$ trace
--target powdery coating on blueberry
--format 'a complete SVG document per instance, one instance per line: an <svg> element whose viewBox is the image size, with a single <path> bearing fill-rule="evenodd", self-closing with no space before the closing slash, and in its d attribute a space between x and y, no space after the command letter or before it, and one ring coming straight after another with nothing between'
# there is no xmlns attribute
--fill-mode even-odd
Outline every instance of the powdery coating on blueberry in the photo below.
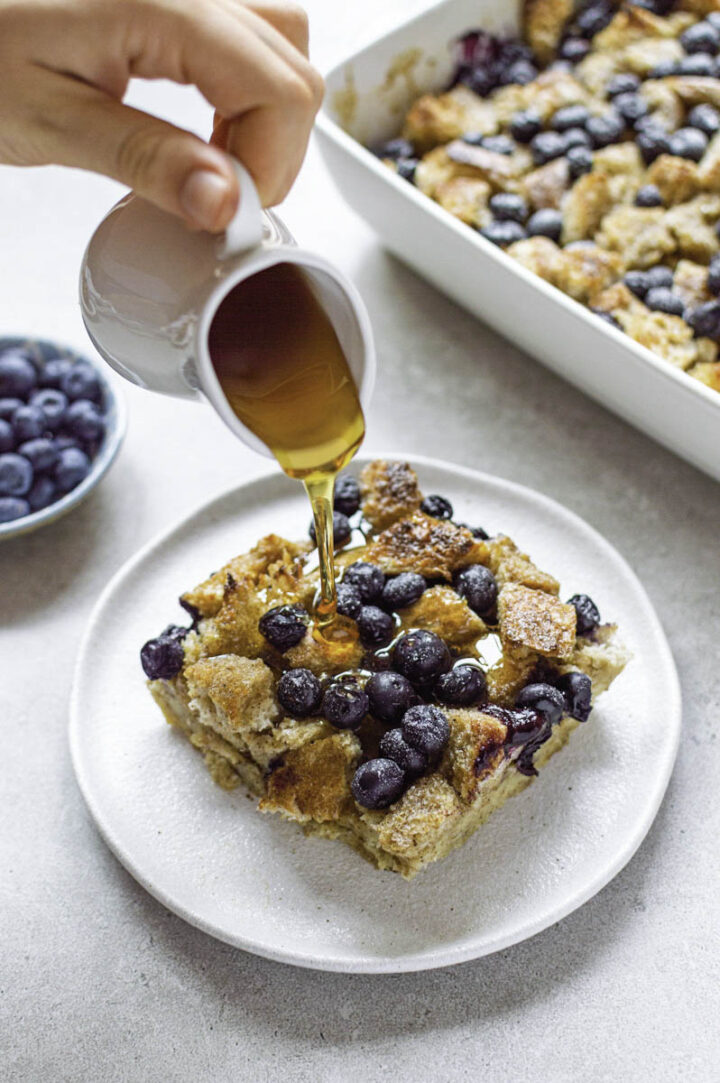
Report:
<svg viewBox="0 0 720 1083"><path fill-rule="evenodd" d="M31 510L30 503L26 500L18 497L6 496L0 497L0 523L9 522L23 517L29 514Z"/></svg>
<svg viewBox="0 0 720 1083"><path fill-rule="evenodd" d="M365 691L357 685L353 683L336 682L329 687L323 695L321 707L321 714L330 724L340 729L358 729L369 709L369 699Z"/></svg>
<svg viewBox="0 0 720 1083"><path fill-rule="evenodd" d="M460 664L439 677L434 686L435 697L448 706L467 707L479 704L486 698L487 686L485 675L479 667L467 664Z"/></svg>
<svg viewBox="0 0 720 1083"><path fill-rule="evenodd" d="M510 130L512 135L517 142L525 144L530 142L542 129L542 121L538 114L531 110L518 112L513 115L510 122Z"/></svg>
<svg viewBox="0 0 720 1083"><path fill-rule="evenodd" d="M68 404L68 400L64 393L54 388L42 388L32 393L29 400L30 405L39 408L44 416L45 427L52 431L57 430L63 422Z"/></svg>
<svg viewBox="0 0 720 1083"><path fill-rule="evenodd" d="M350 538L352 532L352 528L346 515L338 511L333 511L333 547L337 548L345 544ZM315 525L313 520L309 526L308 532L314 544L317 544Z"/></svg>
<svg viewBox="0 0 720 1083"><path fill-rule="evenodd" d="M518 222L493 220L485 226L479 231L482 236L491 243L501 247L506 247L526 237L526 232Z"/></svg>
<svg viewBox="0 0 720 1083"><path fill-rule="evenodd" d="M650 309L668 314L682 317L685 312L685 305L681 297L665 287L658 287L649 289L645 296L645 303Z"/></svg>
<svg viewBox="0 0 720 1083"><path fill-rule="evenodd" d="M69 491L77 486L88 474L90 470L90 462L88 456L81 450L75 447L67 447L60 451L58 461L55 470L55 479L59 488L64 492Z"/></svg>
<svg viewBox="0 0 720 1083"><path fill-rule="evenodd" d="M386 808L401 796L405 787L405 773L395 761L387 758L374 758L359 766L351 782L351 791L356 802L363 807L371 809Z"/></svg>
<svg viewBox="0 0 720 1083"><path fill-rule="evenodd" d="M575 179L591 171L593 164L593 157L592 152L588 147L582 146L574 146L569 149L566 156L571 177Z"/></svg>
<svg viewBox="0 0 720 1083"><path fill-rule="evenodd" d="M565 702L563 694L556 687L544 682L537 682L525 686L519 693L516 699L516 707L523 708L528 708L539 713L548 722L553 725L559 722L563 715L565 708Z"/></svg>
<svg viewBox="0 0 720 1083"><path fill-rule="evenodd" d="M322 697L322 687L320 681L310 670L303 668L296 668L285 671L279 679L276 691L277 700L285 711L295 718L304 718L314 713L319 707Z"/></svg>
<svg viewBox="0 0 720 1083"><path fill-rule="evenodd" d="M0 453L10 452L14 449L16 442L13 428L10 422L0 418Z"/></svg>
<svg viewBox="0 0 720 1083"><path fill-rule="evenodd" d="M21 399L13 397L4 397L0 399L0 419L7 421L11 421L13 415L18 407L24 404Z"/></svg>
<svg viewBox="0 0 720 1083"><path fill-rule="evenodd" d="M70 431L84 440L97 440L102 436L105 430L105 421L96 404L89 400L79 399L70 404L66 410L64 423Z"/></svg>
<svg viewBox="0 0 720 1083"><path fill-rule="evenodd" d="M556 686L563 695L565 700L565 709L567 713L581 722L585 722L589 716L591 709L592 687L591 679L587 674L577 671L572 671L561 676L556 682Z"/></svg>
<svg viewBox="0 0 720 1083"><path fill-rule="evenodd" d="M393 618L385 611L374 605L367 605L362 607L356 619L361 643L365 647L371 649L385 646L393 639L394 627Z"/></svg>
<svg viewBox="0 0 720 1083"><path fill-rule="evenodd" d="M396 168L397 175L402 179L410 183L414 183L416 170L418 163L418 159L414 158L399 159Z"/></svg>
<svg viewBox="0 0 720 1083"><path fill-rule="evenodd" d="M353 515L359 510L361 497L359 484L355 478L350 475L341 475L336 480L334 492L334 509L349 517Z"/></svg>
<svg viewBox="0 0 720 1083"><path fill-rule="evenodd" d="M574 64L579 63L590 51L590 43L586 38L569 37L562 43L559 51L559 55L561 59L567 60Z"/></svg>
<svg viewBox="0 0 720 1083"><path fill-rule="evenodd" d="M398 722L413 703L416 697L413 687L407 678L398 673L390 671L374 673L368 680L364 687L369 699L369 709L373 716L380 721L389 724Z"/></svg>
<svg viewBox="0 0 720 1083"><path fill-rule="evenodd" d="M422 751L411 746L405 739L401 728L395 728L386 732L380 740L379 747L382 756L392 760L400 766L409 778L416 778L425 771L428 765L428 758Z"/></svg>
<svg viewBox="0 0 720 1083"><path fill-rule="evenodd" d="M33 482L33 470L29 461L22 456L15 453L11 452L0 455L0 495L6 496L23 497L30 489Z"/></svg>
<svg viewBox="0 0 720 1083"><path fill-rule="evenodd" d="M29 359L19 350L9 350L0 355L0 396L24 398L34 389L37 383L37 372L35 367Z"/></svg>
<svg viewBox="0 0 720 1083"><path fill-rule="evenodd" d="M381 596L381 604L383 608L392 611L399 610L410 606L419 600L426 588L426 582L422 575L412 572L404 572L387 580Z"/></svg>
<svg viewBox="0 0 720 1083"><path fill-rule="evenodd" d="M35 479L35 480L27 495L27 501L32 511L36 511L48 506L56 500L57 490L54 481L45 475Z"/></svg>
<svg viewBox="0 0 720 1083"><path fill-rule="evenodd" d="M458 572L454 579L454 588L467 602L471 609L481 616L489 613L495 604L498 592L495 578L490 570L483 565L477 564L466 567Z"/></svg>
<svg viewBox="0 0 720 1083"><path fill-rule="evenodd" d="M529 210L526 200L521 196L514 193L507 193L501 192L492 196L489 201L489 207L496 220L512 220L522 223L527 219Z"/></svg>
<svg viewBox="0 0 720 1083"><path fill-rule="evenodd" d="M591 145L591 139L584 129L578 127L569 129L563 133L566 148L566 152L574 147L581 146L589 149Z"/></svg>
<svg viewBox="0 0 720 1083"><path fill-rule="evenodd" d="M354 619L357 617L362 607L362 600L359 591L356 586L348 582L343 581L338 584L336 589L337 597L337 612L341 615Z"/></svg>
<svg viewBox="0 0 720 1083"><path fill-rule="evenodd" d="M164 634L145 643L141 649L140 654L141 665L148 679L152 680L161 679L168 680L176 676L182 669L184 655L183 651L182 640L175 636Z"/></svg>
<svg viewBox="0 0 720 1083"><path fill-rule="evenodd" d="M393 667L412 683L421 685L433 680L451 667L451 656L447 645L434 633L424 630L416 630L403 635L396 644L393 651Z"/></svg>
<svg viewBox="0 0 720 1083"><path fill-rule="evenodd" d="M707 283L707 287L709 291L716 295L720 293L720 257L716 256L711 261L708 268Z"/></svg>
<svg viewBox="0 0 720 1083"><path fill-rule="evenodd" d="M372 152L379 158L395 160L410 157L414 155L414 148L412 143L405 139L401 138L394 138L390 140L379 144L374 147Z"/></svg>
<svg viewBox="0 0 720 1083"><path fill-rule="evenodd" d="M56 357L58 358L49 359L41 369L38 375L38 385L42 388L50 388L59 389L62 379L65 375L72 368L73 362L66 358Z"/></svg>
<svg viewBox="0 0 720 1083"><path fill-rule="evenodd" d="M703 52L690 55L681 60L677 67L677 73L684 75L706 77L713 77L716 73L716 64L715 57L711 54Z"/></svg>
<svg viewBox="0 0 720 1083"><path fill-rule="evenodd" d="M573 128L583 128L590 117L590 113L586 106L579 104L561 107L550 118L549 126L556 131L563 132Z"/></svg>
<svg viewBox="0 0 720 1083"><path fill-rule="evenodd" d="M635 205L642 207L654 207L663 205L663 198L657 186L652 184L648 184L641 187L636 194L635 199Z"/></svg>
<svg viewBox="0 0 720 1083"><path fill-rule="evenodd" d="M710 22L702 21L691 26L682 33L680 40L687 54L703 53L716 54L720 45L720 35Z"/></svg>
<svg viewBox="0 0 720 1083"><path fill-rule="evenodd" d="M644 298L649 288L649 283L645 272L638 270L632 270L627 272L624 278L624 283L631 292L641 299Z"/></svg>
<svg viewBox="0 0 720 1083"><path fill-rule="evenodd" d="M282 605L271 609L261 617L258 623L258 629L265 639L279 651L284 652L299 643L305 634L309 618L305 609L298 605Z"/></svg>
<svg viewBox="0 0 720 1083"><path fill-rule="evenodd" d="M563 221L561 212L552 208L544 208L535 212L529 220L527 227L528 234L531 236L545 236L557 242L560 238L562 231Z"/></svg>
<svg viewBox="0 0 720 1083"><path fill-rule="evenodd" d="M544 131L535 136L531 141L530 147L535 165L540 166L563 155L566 150L566 142L560 133L552 131Z"/></svg>
<svg viewBox="0 0 720 1083"><path fill-rule="evenodd" d="M450 732L449 722L443 711L437 707L430 705L422 704L409 709L403 717L401 727L404 739L413 747L420 751L431 760L437 759L442 752L449 738Z"/></svg>
<svg viewBox="0 0 720 1083"><path fill-rule="evenodd" d="M645 273L646 279L649 289L662 287L668 289L672 288L673 282L673 269L659 265L648 269Z"/></svg>
<svg viewBox="0 0 720 1083"><path fill-rule="evenodd" d="M694 107L688 115L687 120L688 126L696 128L703 132L710 138L720 130L720 115L714 107L708 104L701 104Z"/></svg>
<svg viewBox="0 0 720 1083"><path fill-rule="evenodd" d="M611 78L608 83L606 89L607 95L612 98L620 94L636 91L640 85L640 78L636 75L632 73L619 73Z"/></svg>
<svg viewBox="0 0 720 1083"><path fill-rule="evenodd" d="M92 366L88 362L78 361L63 375L60 381L60 388L69 400L88 399L98 402L101 400L101 386L99 378Z"/></svg>
<svg viewBox="0 0 720 1083"><path fill-rule="evenodd" d="M58 463L59 453L53 441L42 437L22 443L18 449L18 453L25 457L31 464L34 471L41 472L50 470Z"/></svg>
<svg viewBox="0 0 720 1083"><path fill-rule="evenodd" d="M604 115L591 117L586 126L589 135L595 148L601 148L620 141L623 137L626 125L624 119L617 113L610 112Z"/></svg>
<svg viewBox="0 0 720 1083"><path fill-rule="evenodd" d="M647 128L637 133L636 143L646 165L650 164L661 154L669 153L670 147L670 137L664 129L658 127L654 128Z"/></svg>
<svg viewBox="0 0 720 1083"><path fill-rule="evenodd" d="M634 126L637 121L648 114L649 110L648 103L638 93L632 92L617 95L613 100L613 106L629 126Z"/></svg>
<svg viewBox="0 0 720 1083"><path fill-rule="evenodd" d="M452 518L453 514L453 507L449 500L438 494L431 494L423 499L420 506L421 510L427 515L440 520L448 520Z"/></svg>
<svg viewBox="0 0 720 1083"><path fill-rule="evenodd" d="M385 575L381 569L375 565L359 561L347 566L343 575L343 582L350 583L358 589L363 603L374 603L379 600L385 583Z"/></svg>
<svg viewBox="0 0 720 1083"><path fill-rule="evenodd" d="M44 415L41 409L35 406L27 405L22 405L13 413L12 424L16 440L20 443L40 437L45 429Z"/></svg>
<svg viewBox="0 0 720 1083"><path fill-rule="evenodd" d="M705 303L697 308L687 317L687 321L693 330L696 336L707 337L720 341L720 302L715 300Z"/></svg>
<svg viewBox="0 0 720 1083"><path fill-rule="evenodd" d="M595 2L588 4L579 13L575 21L578 30L587 38L591 38L605 28L611 21L615 13L613 5L606 0L595 0Z"/></svg>
<svg viewBox="0 0 720 1083"><path fill-rule="evenodd" d="M697 128L684 127L673 133L669 138L669 149L671 154L698 162L703 157L708 144L708 136Z"/></svg>
<svg viewBox="0 0 720 1083"><path fill-rule="evenodd" d="M588 634L596 629L600 622L600 614L598 608L590 597L584 594L577 594L568 599L567 604L571 605L575 608L577 616L577 634L582 636Z"/></svg>

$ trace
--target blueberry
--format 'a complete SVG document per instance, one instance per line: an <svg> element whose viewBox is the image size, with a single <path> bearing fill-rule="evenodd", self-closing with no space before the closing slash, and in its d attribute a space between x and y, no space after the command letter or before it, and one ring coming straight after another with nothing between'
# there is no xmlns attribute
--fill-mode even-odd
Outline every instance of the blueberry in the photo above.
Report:
<svg viewBox="0 0 720 1083"><path fill-rule="evenodd" d="M606 88L606 92L609 97L613 98L618 95L637 91L640 85L640 79L636 74L629 73L619 73L613 76L609 81Z"/></svg>
<svg viewBox="0 0 720 1083"><path fill-rule="evenodd" d="M394 611L406 608L417 602L422 595L427 585L425 579L417 573L409 572L404 572L386 581L381 598L381 606L388 610Z"/></svg>
<svg viewBox="0 0 720 1083"><path fill-rule="evenodd" d="M634 5L649 11L654 14L660 16L664 16L670 13L675 4L675 0L634 0Z"/></svg>
<svg viewBox="0 0 720 1083"><path fill-rule="evenodd" d="M64 424L70 432L83 440L97 440L101 438L105 430L105 421L96 404L86 399L77 399L69 405L65 413Z"/></svg>
<svg viewBox="0 0 720 1083"><path fill-rule="evenodd" d="M638 298L643 299L649 289L649 285L646 273L639 270L631 270L626 273L623 280L628 289Z"/></svg>
<svg viewBox="0 0 720 1083"><path fill-rule="evenodd" d="M423 684L434 679L451 667L451 656L448 648L441 638L429 631L423 630L416 630L405 634L396 643L393 653L393 664L395 669L412 683Z"/></svg>
<svg viewBox="0 0 720 1083"><path fill-rule="evenodd" d="M593 313L605 322L618 329L622 330L622 326L615 317L611 313L591 306L590 309Z"/></svg>
<svg viewBox="0 0 720 1083"><path fill-rule="evenodd" d="M559 57L572 63L576 64L583 60L590 50L591 46L589 41L583 38L573 37L567 37L561 44L559 51Z"/></svg>
<svg viewBox="0 0 720 1083"><path fill-rule="evenodd" d="M686 320L697 336L708 337L720 342L720 301L714 300L701 305L689 314Z"/></svg>
<svg viewBox="0 0 720 1083"><path fill-rule="evenodd" d="M511 155L515 148L513 141L506 135L500 134L498 135L491 135L483 137L482 144L483 148L494 153L505 155Z"/></svg>
<svg viewBox="0 0 720 1083"><path fill-rule="evenodd" d="M343 583L349 583L356 587L364 604L373 604L379 601L385 582L385 576L381 569L375 565L359 561L347 566L344 572Z"/></svg>
<svg viewBox="0 0 720 1083"><path fill-rule="evenodd" d="M83 399L89 399L97 402L101 402L102 392L100 380L92 365L88 362L78 361L63 375L60 381L60 389L70 400Z"/></svg>
<svg viewBox="0 0 720 1083"><path fill-rule="evenodd" d="M496 220L512 220L522 224L527 219L529 211L527 203L522 196L512 193L501 192L492 196L489 201L489 207Z"/></svg>
<svg viewBox="0 0 720 1083"><path fill-rule="evenodd" d="M716 295L720 294L720 256L715 256L710 262L708 269L707 280L707 286L710 291Z"/></svg>
<svg viewBox="0 0 720 1083"><path fill-rule="evenodd" d="M161 637L170 637L179 641L184 640L187 635L189 630L187 627L170 624L165 628L161 634Z"/></svg>
<svg viewBox="0 0 720 1083"><path fill-rule="evenodd" d="M53 441L44 437L40 437L21 444L18 448L18 453L26 458L31 464L35 472L42 472L50 470L58 463L59 453Z"/></svg>
<svg viewBox="0 0 720 1083"><path fill-rule="evenodd" d="M511 84L526 85L532 82L538 75L538 68L528 60L524 59L520 59L511 64L503 73L501 77L501 84L506 85Z"/></svg>
<svg viewBox="0 0 720 1083"><path fill-rule="evenodd" d="M29 400L30 405L41 410L44 416L45 428L52 431L57 430L63 424L68 403L67 397L59 390L52 388L42 388L32 393Z"/></svg>
<svg viewBox="0 0 720 1083"><path fill-rule="evenodd" d="M591 171L593 164L593 156L591 150L584 146L576 146L570 148L566 154L570 176L574 179Z"/></svg>
<svg viewBox="0 0 720 1083"><path fill-rule="evenodd" d="M284 672L278 682L276 692L277 699L282 708L295 718L305 718L316 712L320 705L322 697L322 687L320 681L308 668L294 668Z"/></svg>
<svg viewBox="0 0 720 1083"><path fill-rule="evenodd" d="M575 127L567 130L562 134L565 142L566 152L574 147L580 146L588 148L591 146L591 138L583 128Z"/></svg>
<svg viewBox="0 0 720 1083"><path fill-rule="evenodd" d="M455 590L465 599L472 610L482 616L488 614L494 607L497 597L497 584L491 571L483 565L475 564L467 567L458 572L454 579Z"/></svg>
<svg viewBox="0 0 720 1083"><path fill-rule="evenodd" d="M37 371L30 359L20 350L6 350L0 357L0 397L13 397L24 398L37 386Z"/></svg>
<svg viewBox="0 0 720 1083"><path fill-rule="evenodd" d="M662 287L668 289L672 288L673 282L673 273L672 269L662 265L658 265L647 270L645 273L649 289Z"/></svg>
<svg viewBox="0 0 720 1083"><path fill-rule="evenodd" d="M392 616L375 605L363 605L356 619L361 643L365 647L371 649L387 645L393 637L394 629L394 622Z"/></svg>
<svg viewBox="0 0 720 1083"><path fill-rule="evenodd" d="M568 599L568 604L575 608L577 616L577 633L580 637L586 635L593 631L600 624L600 614L594 602L589 596L582 594L577 594Z"/></svg>
<svg viewBox="0 0 720 1083"><path fill-rule="evenodd" d="M542 130L542 122L538 114L531 110L514 113L510 121L510 131L513 137L518 143L527 144Z"/></svg>
<svg viewBox="0 0 720 1083"><path fill-rule="evenodd" d="M0 496L0 523L10 522L30 514L31 508L28 501L21 498L9 496Z"/></svg>
<svg viewBox="0 0 720 1083"><path fill-rule="evenodd" d="M649 111L649 107L645 99L635 92L628 92L616 96L613 100L613 106L626 122L631 127L641 118L647 115Z"/></svg>
<svg viewBox="0 0 720 1083"><path fill-rule="evenodd" d="M357 769L351 782L351 791L358 805L371 809L378 809L387 807L396 801L402 794L405 788L405 772L394 760L387 758L375 758L367 761Z"/></svg>
<svg viewBox="0 0 720 1083"><path fill-rule="evenodd" d="M716 69L715 58L711 53L701 52L684 57L677 66L677 71L680 75L706 77L713 77L716 73Z"/></svg>
<svg viewBox="0 0 720 1083"><path fill-rule="evenodd" d="M464 132L462 136L462 141L471 146L482 147L486 137L483 133L475 131Z"/></svg>
<svg viewBox="0 0 720 1083"><path fill-rule="evenodd" d="M487 96L497 85L497 73L494 68L484 67L474 67L469 72L467 76L464 80L470 88L481 97Z"/></svg>
<svg viewBox="0 0 720 1083"><path fill-rule="evenodd" d="M536 739L549 729L546 718L536 710L529 708L517 708L506 713L507 717L500 718L506 725L508 729L506 740L510 745L515 747L524 745ZM493 705L484 709L488 713L497 716L497 711Z"/></svg>
<svg viewBox="0 0 720 1083"><path fill-rule="evenodd" d="M500 221L494 220L480 230L481 235L487 240L500 247L506 247L521 240L525 239L526 235L525 231L519 223L512 221Z"/></svg>
<svg viewBox="0 0 720 1083"><path fill-rule="evenodd" d="M710 22L702 21L691 26L682 33L680 41L686 53L691 54L703 53L710 54L716 54L720 45L720 34Z"/></svg>
<svg viewBox="0 0 720 1083"><path fill-rule="evenodd" d="M403 158L413 157L415 152L412 143L405 139L401 138L395 138L377 145L373 148L373 152L378 158L397 160Z"/></svg>
<svg viewBox="0 0 720 1083"><path fill-rule="evenodd" d="M562 135L554 131L542 131L531 140L530 147L535 165L540 166L563 155L566 150L566 144Z"/></svg>
<svg viewBox="0 0 720 1083"><path fill-rule="evenodd" d="M565 712L583 723L589 716L591 709L592 686L590 678L584 673L576 671L571 671L560 677L556 682L556 686L565 699Z"/></svg>
<svg viewBox="0 0 720 1083"><path fill-rule="evenodd" d="M696 161L700 161L704 154L708 144L708 137L697 128L685 127L678 130L670 136L669 141L670 154Z"/></svg>
<svg viewBox="0 0 720 1083"><path fill-rule="evenodd" d="M652 184L648 184L640 187L635 198L635 205L641 207L655 207L663 205L663 198L657 186Z"/></svg>
<svg viewBox="0 0 720 1083"><path fill-rule="evenodd" d="M398 160L396 168L396 174L402 179L410 183L414 183L416 170L418 163L418 159L414 158L406 158Z"/></svg>
<svg viewBox="0 0 720 1083"><path fill-rule="evenodd" d="M673 60L662 61L649 72L648 79L656 79L665 78L677 74L679 69L679 63Z"/></svg>
<svg viewBox="0 0 720 1083"><path fill-rule="evenodd" d="M13 415L18 408L23 405L23 401L21 399L14 397L6 397L4 398L0 398L0 420L9 421L11 420Z"/></svg>
<svg viewBox="0 0 720 1083"><path fill-rule="evenodd" d="M11 451L15 448L16 442L13 428L9 421L0 419L0 453Z"/></svg>
<svg viewBox="0 0 720 1083"><path fill-rule="evenodd" d="M576 19L576 25L579 31L588 38L592 38L610 23L615 13L615 9L608 0L597 0L587 5L578 15Z"/></svg>
<svg viewBox="0 0 720 1083"><path fill-rule="evenodd" d="M338 511L333 511L333 544L334 548L338 548L347 543L351 536L352 532L352 528L346 515ZM314 521L309 524L308 532L314 544L317 545L317 540Z"/></svg>
<svg viewBox="0 0 720 1083"><path fill-rule="evenodd" d="M637 133L635 141L646 165L650 164L659 156L670 152L670 137L666 131L660 127L648 127Z"/></svg>
<svg viewBox="0 0 720 1083"><path fill-rule="evenodd" d="M61 433L55 437L55 445L59 452L60 451L70 448L78 448L82 450L82 442L78 437L65 433Z"/></svg>
<svg viewBox="0 0 720 1083"><path fill-rule="evenodd" d="M366 683L365 690L369 699L370 711L376 719L387 724L398 723L402 717L415 700L415 692L407 678L398 673L391 671L386 671L373 674Z"/></svg>
<svg viewBox="0 0 720 1083"><path fill-rule="evenodd" d="M479 667L467 664L459 664L438 678L434 687L435 696L443 703L447 705L461 707L473 706L483 701L486 697L487 686L484 673Z"/></svg>
<svg viewBox="0 0 720 1083"><path fill-rule="evenodd" d="M619 142L623 137L626 125L623 119L618 113L609 112L603 115L593 116L587 122L586 129L595 148L601 148Z"/></svg>
<svg viewBox="0 0 720 1083"><path fill-rule="evenodd" d="M64 358L57 357L47 361L41 369L38 376L38 385L42 388L50 388L59 389L63 377L70 371L73 366L73 362Z"/></svg>
<svg viewBox="0 0 720 1083"><path fill-rule="evenodd" d="M527 228L529 236L545 236L556 242L560 240L563 224L562 213L552 208L542 208L534 213L528 223Z"/></svg>
<svg viewBox="0 0 720 1083"><path fill-rule="evenodd" d="M184 657L182 641L176 636L164 634L145 643L141 649L140 655L141 665L148 679L153 680L161 679L168 680L174 677L181 671Z"/></svg>
<svg viewBox="0 0 720 1083"><path fill-rule="evenodd" d="M353 476L344 474L337 478L334 491L334 509L349 517L355 514L360 506L361 497L359 484Z"/></svg>
<svg viewBox="0 0 720 1083"><path fill-rule="evenodd" d="M77 486L90 472L90 461L87 455L81 449L71 447L60 450L54 474L59 489L66 492Z"/></svg>
<svg viewBox="0 0 720 1083"><path fill-rule="evenodd" d="M304 637L308 624L308 615L305 609L299 605L282 605L270 609L260 619L258 623L258 629L265 639L278 650L283 652L298 644Z"/></svg>
<svg viewBox="0 0 720 1083"><path fill-rule="evenodd" d="M37 406L23 405L16 410L11 419L16 441L20 443L41 436L45 429L45 421L43 411Z"/></svg>
<svg viewBox="0 0 720 1083"><path fill-rule="evenodd" d="M558 689L547 683L538 682L527 685L520 692L516 698L516 707L528 708L541 714L552 726L561 720L566 708L564 696Z"/></svg>
<svg viewBox="0 0 720 1083"><path fill-rule="evenodd" d="M30 507L34 511L40 510L54 502L57 496L57 491L56 486L53 480L46 476L37 477L27 495L27 501Z"/></svg>
<svg viewBox="0 0 720 1083"><path fill-rule="evenodd" d="M366 692L357 685L349 682L337 682L330 685L323 695L321 707L321 714L329 722L338 729L358 729L369 709L369 701Z"/></svg>
<svg viewBox="0 0 720 1083"><path fill-rule="evenodd" d="M179 605L188 613L191 618L194 627L197 626L202 617L201 611L194 605L182 596L179 596L178 601Z"/></svg>
<svg viewBox="0 0 720 1083"><path fill-rule="evenodd" d="M564 132L569 129L576 128L583 128L590 117L590 113L586 106L578 104L560 107L551 117L549 124L551 128L559 132Z"/></svg>
<svg viewBox="0 0 720 1083"><path fill-rule="evenodd" d="M649 289L645 297L645 303L650 309L677 316L684 317L685 309L685 305L681 298L671 290L663 287L655 287Z"/></svg>
<svg viewBox="0 0 720 1083"><path fill-rule="evenodd" d="M0 495L15 496L23 496L30 490L33 480L33 470L29 461L22 456L12 452L0 454Z"/></svg>
<svg viewBox="0 0 720 1083"><path fill-rule="evenodd" d="M720 113L710 105L706 104L701 104L693 108L688 115L687 120L688 126L698 129L709 137L714 136L720 129Z"/></svg>
<svg viewBox="0 0 720 1083"><path fill-rule="evenodd" d="M720 12L715 11L708 13L705 17L705 21L709 23L715 29L720 33Z"/></svg>
<svg viewBox="0 0 720 1083"><path fill-rule="evenodd" d="M434 760L441 754L449 738L450 728L447 718L443 711L432 705L421 704L410 708L403 717L401 725L402 733L406 742L426 755L429 760Z"/></svg>
<svg viewBox="0 0 720 1083"><path fill-rule="evenodd" d="M362 604L362 600L359 590L352 583L343 581L337 584L337 612L342 615L350 618L355 619L360 611Z"/></svg>
<svg viewBox="0 0 720 1083"><path fill-rule="evenodd" d="M382 756L394 761L403 769L408 779L417 777L425 771L428 765L427 756L421 751L415 748L406 741L401 728L393 728L384 734L379 743L379 750Z"/></svg>
<svg viewBox="0 0 720 1083"><path fill-rule="evenodd" d="M423 499L421 503L420 508L425 514L434 518L442 520L448 520L452 518L453 514L453 508L451 502L439 494L431 494Z"/></svg>

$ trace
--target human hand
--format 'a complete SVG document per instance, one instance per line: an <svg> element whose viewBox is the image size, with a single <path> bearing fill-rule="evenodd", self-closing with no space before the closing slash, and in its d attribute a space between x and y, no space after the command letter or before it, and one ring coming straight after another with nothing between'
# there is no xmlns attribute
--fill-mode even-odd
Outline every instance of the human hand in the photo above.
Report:
<svg viewBox="0 0 720 1083"><path fill-rule="evenodd" d="M0 163L19 165L59 164L89 169L112 177L196 227L219 231L227 226L237 207L238 189L229 154L242 161L255 180L263 205L271 206L284 198L301 167L313 121L322 97L322 80L308 61L308 22L301 7L277 0L0 0ZM132 76L196 85L216 110L212 145L168 123L121 103Z"/></svg>

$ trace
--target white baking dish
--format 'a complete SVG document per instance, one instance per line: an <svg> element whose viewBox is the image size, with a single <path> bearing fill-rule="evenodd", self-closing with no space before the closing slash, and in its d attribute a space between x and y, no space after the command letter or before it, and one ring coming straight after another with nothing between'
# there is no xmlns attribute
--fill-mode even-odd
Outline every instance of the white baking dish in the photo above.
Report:
<svg viewBox="0 0 720 1083"><path fill-rule="evenodd" d="M321 150L344 198L377 230L384 245L443 291L608 408L720 481L720 395L678 370L524 268L404 180L397 177L363 147L398 133L404 112L419 93L443 87L452 71L451 43L466 30L479 27L495 32L512 32L519 27L520 0L446 0L346 58L326 75L326 102L317 124Z"/></svg>

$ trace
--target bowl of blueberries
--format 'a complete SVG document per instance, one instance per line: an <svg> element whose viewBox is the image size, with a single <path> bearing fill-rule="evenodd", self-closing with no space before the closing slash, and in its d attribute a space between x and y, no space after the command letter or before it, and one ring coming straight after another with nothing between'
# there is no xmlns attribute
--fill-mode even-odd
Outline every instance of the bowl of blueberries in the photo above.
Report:
<svg viewBox="0 0 720 1083"><path fill-rule="evenodd" d="M78 505L101 480L116 456L125 433L126 415L123 401L95 364L70 348L43 340L0 336L0 539L22 534L54 521Z"/></svg>

